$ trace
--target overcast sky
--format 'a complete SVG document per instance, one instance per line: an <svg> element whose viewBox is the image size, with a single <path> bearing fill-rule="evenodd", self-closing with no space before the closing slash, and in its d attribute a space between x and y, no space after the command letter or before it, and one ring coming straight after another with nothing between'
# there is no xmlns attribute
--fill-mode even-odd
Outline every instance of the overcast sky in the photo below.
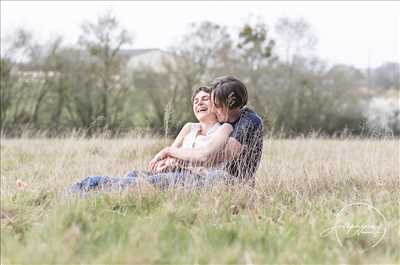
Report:
<svg viewBox="0 0 400 265"><path fill-rule="evenodd" d="M68 43L75 43L80 33L80 26L84 20L94 21L97 16L109 9L117 16L123 27L134 33L135 39L133 48L160 48L165 49L174 44L185 31L189 23L208 20L236 29L248 20L249 16L260 17L272 28L278 17L298 18L303 17L311 24L318 41L315 53L321 58L330 63L341 63L354 65L363 68L370 66L375 67L387 61L400 62L400 4L395 2L372 1L358 2L320 2L316 1L268 2L242 2L238 1L230 2L200 2L196 1L186 2L155 2L123 1L117 2L101 1L7 1L1 0L1 42L3 49L10 39L14 30L22 26L33 31L39 40L43 41L58 33L63 36Z"/></svg>

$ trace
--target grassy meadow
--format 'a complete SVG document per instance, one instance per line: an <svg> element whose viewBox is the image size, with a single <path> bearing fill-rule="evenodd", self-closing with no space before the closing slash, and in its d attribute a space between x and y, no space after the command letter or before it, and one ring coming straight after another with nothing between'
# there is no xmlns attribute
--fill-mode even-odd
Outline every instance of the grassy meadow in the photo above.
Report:
<svg viewBox="0 0 400 265"><path fill-rule="evenodd" d="M82 263L105 264L113 263L138 264L161 263L185 264L194 263L230 264L303 263L311 264L330 263L347 263L354 264L377 263L391 264L400 263L400 229L399 221L400 181L400 148L398 139L358 139L354 138L326 139L316 137L289 139L265 138L262 163L257 173L255 190L244 187L228 188L219 185L211 190L188 191L178 188L163 192L144 184L137 188L120 193L95 193L83 198L66 196L64 190L70 185L88 175L124 175L132 169L144 169L153 155L171 141L152 137L128 137L119 139L69 137L60 139L1 139L1 264L46 264L53 263L76 264ZM345 240L344 246L340 246L333 232L323 237L322 232L335 224L336 215L345 205L362 202L372 205L384 215L386 232L380 243L370 249L368 235L361 235Z"/></svg>

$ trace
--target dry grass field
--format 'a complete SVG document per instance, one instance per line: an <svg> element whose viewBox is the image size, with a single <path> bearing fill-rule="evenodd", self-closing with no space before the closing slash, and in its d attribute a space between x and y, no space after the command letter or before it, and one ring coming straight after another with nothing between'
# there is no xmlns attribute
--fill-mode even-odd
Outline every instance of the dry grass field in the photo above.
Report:
<svg viewBox="0 0 400 265"><path fill-rule="evenodd" d="M400 179L400 143L398 139L358 139L354 138L336 139L309 138L285 139L265 139L262 163L257 173L256 189L241 187L228 188L219 186L209 190L186 191L180 188L164 191L156 190L146 185L128 192L92 194L83 198L66 196L64 190L70 185L88 175L124 175L132 169L145 169L146 164L157 151L170 141L148 137L138 137L117 139L70 137L61 139L1 139L1 264L93 263L97 264L116 263L142 264L157 263L200 263L227 264L306 263L311 264L330 263L345 263L356 264L375 263L400 264L400 227L399 223ZM384 216L385 221L379 224L386 230L376 246L371 246L378 234L356 233L349 237L341 235L340 240L332 233L322 233L334 225L341 210L351 203L365 203L374 207ZM375 222L371 217L359 216L364 223Z"/></svg>

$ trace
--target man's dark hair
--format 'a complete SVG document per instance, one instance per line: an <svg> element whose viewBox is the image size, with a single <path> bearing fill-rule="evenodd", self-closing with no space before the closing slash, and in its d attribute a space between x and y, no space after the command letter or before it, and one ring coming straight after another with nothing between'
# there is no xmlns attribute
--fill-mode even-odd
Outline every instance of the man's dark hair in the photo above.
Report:
<svg viewBox="0 0 400 265"><path fill-rule="evenodd" d="M222 103L230 109L241 108L247 104L248 96L247 89L245 85L238 79L232 76L223 76L217 78L211 83L211 87L213 91L214 95L214 105L216 101L217 101Z"/></svg>
<svg viewBox="0 0 400 265"><path fill-rule="evenodd" d="M212 91L210 87L204 86L200 86L202 87L198 87L193 90L191 102L193 103L194 101L195 96L200 92L202 91L206 93L211 94L211 90Z"/></svg>

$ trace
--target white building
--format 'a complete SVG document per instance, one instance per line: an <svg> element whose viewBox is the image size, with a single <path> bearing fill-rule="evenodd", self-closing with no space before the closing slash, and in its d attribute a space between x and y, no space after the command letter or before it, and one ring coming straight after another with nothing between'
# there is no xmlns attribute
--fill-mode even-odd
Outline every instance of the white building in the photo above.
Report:
<svg viewBox="0 0 400 265"><path fill-rule="evenodd" d="M173 55L165 51L158 49L134 49L130 50L121 50L120 55L124 57L129 58L127 62L127 70L126 68L127 73L134 71L140 71L140 69L150 69L156 72L162 73L167 71L168 67L175 68L176 64L175 63L175 59Z"/></svg>

